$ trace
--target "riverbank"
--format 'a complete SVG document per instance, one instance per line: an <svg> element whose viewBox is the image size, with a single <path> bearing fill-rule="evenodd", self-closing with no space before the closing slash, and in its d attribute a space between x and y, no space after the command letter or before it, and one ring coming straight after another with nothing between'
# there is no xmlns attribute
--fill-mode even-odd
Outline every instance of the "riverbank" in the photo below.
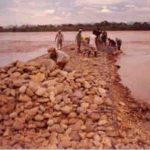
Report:
<svg viewBox="0 0 150 150"><path fill-rule="evenodd" d="M120 84L120 79L117 72L118 68L115 64L117 58L109 57L106 53L102 53L96 58L87 58L84 56L77 54L75 46L74 44L64 47L64 51L68 53L71 57L69 64L66 67L65 71L53 68L53 64L50 61L51 66L42 66L41 61L46 55L26 63L18 62L10 65L1 69L0 80L0 100L0 122L0 148L81 148L150 148L150 134L147 129L143 126L143 122L149 119L148 115L150 107L147 105L137 103L131 96L129 90Z"/></svg>

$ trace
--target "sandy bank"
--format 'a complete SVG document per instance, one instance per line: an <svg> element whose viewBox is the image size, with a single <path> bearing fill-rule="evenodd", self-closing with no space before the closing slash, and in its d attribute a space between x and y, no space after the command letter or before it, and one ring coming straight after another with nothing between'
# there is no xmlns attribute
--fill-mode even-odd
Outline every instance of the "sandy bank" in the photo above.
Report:
<svg viewBox="0 0 150 150"><path fill-rule="evenodd" d="M143 104L138 104L131 98L130 93L127 88L123 87L119 82L119 78L115 64L115 59L109 58L106 53L102 53L96 58L87 58L76 53L74 45L67 45L64 49L72 58L64 71L54 68L53 64L46 66L40 63L41 61L46 55L43 56L26 63L17 62L9 65L0 70L0 148L80 148L150 148L150 135L142 124L144 121L149 119L147 113L149 113L149 107Z"/></svg>

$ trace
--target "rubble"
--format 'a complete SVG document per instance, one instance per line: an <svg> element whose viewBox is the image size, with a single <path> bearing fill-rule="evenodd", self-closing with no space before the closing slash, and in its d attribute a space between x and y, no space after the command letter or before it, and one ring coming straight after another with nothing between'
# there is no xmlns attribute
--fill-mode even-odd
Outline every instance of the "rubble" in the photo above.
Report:
<svg viewBox="0 0 150 150"><path fill-rule="evenodd" d="M95 70L89 65L86 63L91 59L81 60L79 61L83 61L83 65L78 70L78 65L74 66L74 70L70 71L63 71L54 67L54 63L51 67L45 60L45 66L37 60L25 63L17 61L1 69L0 70L0 148L71 148L75 149L95 148L126 148L127 145L130 148L149 148L149 138L144 131L139 132L135 129L136 125L134 121L132 123L129 129L129 125L125 125L122 120L125 119L124 122L128 121L128 117L123 116L125 111L126 104L120 101L117 103L118 107L122 107L123 111L117 111L120 110L110 96L110 92L108 87L110 82L110 78L108 78ZM104 70L101 72L105 72L105 67L101 66ZM52 69L47 69L46 65L49 68L54 68ZM99 59L105 58L104 56ZM70 66L73 64L71 61ZM79 62L75 60L77 64ZM93 64L89 62L89 64ZM83 66L83 70L81 70Z"/></svg>

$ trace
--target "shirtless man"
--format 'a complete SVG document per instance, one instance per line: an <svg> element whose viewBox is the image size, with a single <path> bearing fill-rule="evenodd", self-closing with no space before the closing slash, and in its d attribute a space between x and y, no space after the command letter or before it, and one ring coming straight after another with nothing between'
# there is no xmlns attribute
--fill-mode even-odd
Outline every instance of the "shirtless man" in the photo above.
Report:
<svg viewBox="0 0 150 150"><path fill-rule="evenodd" d="M108 38L108 53L110 53L114 54L116 52L117 48L116 42L112 39Z"/></svg>
<svg viewBox="0 0 150 150"><path fill-rule="evenodd" d="M79 29L79 30L76 36L76 39L78 51L80 53L81 52L81 48L82 38L82 29Z"/></svg>
<svg viewBox="0 0 150 150"><path fill-rule="evenodd" d="M57 41L57 49L60 49L61 51L63 43L64 39L64 37L61 31L62 30L59 30L55 38L55 41Z"/></svg>
<svg viewBox="0 0 150 150"><path fill-rule="evenodd" d="M121 50L122 42L122 40L118 38L116 38L116 42L118 50Z"/></svg>
<svg viewBox="0 0 150 150"><path fill-rule="evenodd" d="M107 37L107 33L108 32L104 31L102 33L101 39L102 38L103 43L106 47Z"/></svg>
<svg viewBox="0 0 150 150"><path fill-rule="evenodd" d="M62 51L58 50L55 49L55 48L52 48L48 49L48 52L51 59L55 61L56 65L61 69L65 69L64 68L69 61L70 58L69 55Z"/></svg>
<svg viewBox="0 0 150 150"><path fill-rule="evenodd" d="M95 39L95 43L97 51L101 51L102 47L102 40L100 34L101 36L101 32L97 30L93 30L93 34L96 36Z"/></svg>

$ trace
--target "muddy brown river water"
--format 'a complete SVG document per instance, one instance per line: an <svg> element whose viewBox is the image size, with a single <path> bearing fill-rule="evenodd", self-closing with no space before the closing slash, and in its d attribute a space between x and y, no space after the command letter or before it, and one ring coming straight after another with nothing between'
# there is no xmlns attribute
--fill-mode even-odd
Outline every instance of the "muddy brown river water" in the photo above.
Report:
<svg viewBox="0 0 150 150"><path fill-rule="evenodd" d="M150 31L110 31L112 32L108 32L109 37L114 38L118 37L122 39L123 41L123 48L122 46L123 53L120 57L118 61L118 64L122 67L119 71L122 80L121 82L131 90L133 96L139 101L150 103ZM35 32L31 33L0 33L0 66L3 66L13 61L18 60L26 61L30 59L32 59L45 53L48 47L55 46L55 42L54 41L56 33L54 32L36 32L38 33ZM64 33L65 39L65 45L71 43L75 41L75 38L76 32L66 32ZM90 36L92 40L91 40L93 44L94 42L93 43L94 36L90 33L92 32L84 32L83 34L86 36Z"/></svg>

